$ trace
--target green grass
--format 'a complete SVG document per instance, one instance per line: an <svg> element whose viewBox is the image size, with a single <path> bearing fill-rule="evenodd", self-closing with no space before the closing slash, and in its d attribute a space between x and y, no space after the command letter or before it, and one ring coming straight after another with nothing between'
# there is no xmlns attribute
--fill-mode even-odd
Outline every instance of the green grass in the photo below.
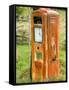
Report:
<svg viewBox="0 0 69 90"><path fill-rule="evenodd" d="M63 80L62 81L66 80L66 53L64 49L60 49L60 75L59 80Z"/></svg>
<svg viewBox="0 0 69 90"><path fill-rule="evenodd" d="M30 72L31 74L30 69L32 67L28 67L31 65L29 65L28 56L28 45L16 45L17 56L15 57L17 58L16 63L16 83L24 83L33 82L31 81ZM60 67L60 78L59 76L56 80L56 78L54 79L53 77L52 81L62 81L66 80L66 46L65 48L66 44L65 46L66 39L66 35L65 37L66 32L65 25L66 27L65 22L65 11L58 10L60 11L58 11L59 13L59 23L60 21L59 26L59 49L60 55L59 53Z"/></svg>
<svg viewBox="0 0 69 90"><path fill-rule="evenodd" d="M30 74L31 74L29 65L28 56L28 45L17 45L16 47L18 52L21 53L21 58L19 57L17 58L16 65L16 82L19 83L26 83L31 82L31 79ZM61 47L60 52L60 58L59 56L60 64L60 77L56 78L54 78L51 80L48 81L62 81L66 80L66 54L65 49L62 49Z"/></svg>
<svg viewBox="0 0 69 90"><path fill-rule="evenodd" d="M28 45L16 45L16 50L17 50L16 54L17 52L16 56L17 54L16 67L16 82L19 83L26 83L31 81L30 76L30 70L28 58Z"/></svg>

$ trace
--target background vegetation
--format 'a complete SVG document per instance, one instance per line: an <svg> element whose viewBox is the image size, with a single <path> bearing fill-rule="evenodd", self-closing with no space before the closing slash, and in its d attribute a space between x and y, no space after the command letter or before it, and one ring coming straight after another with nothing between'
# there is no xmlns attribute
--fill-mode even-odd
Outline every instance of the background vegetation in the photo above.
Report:
<svg viewBox="0 0 69 90"><path fill-rule="evenodd" d="M30 72L31 66L30 68L31 64L31 55L30 58L30 64L29 62L28 58L29 59L28 53L29 55L29 49L28 44L21 44L23 45L19 44L16 44L16 82L19 83L26 83L31 82L31 76ZM57 80L62 81L66 80L66 14L65 10L58 10L57 8L57 10L59 14L59 40L60 54L60 67L61 65L60 70L60 77L57 79L53 79L49 81L52 81ZM16 15L19 16L29 16L30 15L31 17L31 14L33 10L33 9L29 7L30 8L24 7L16 7ZM28 27L28 22L27 22L25 23L24 24L26 29L25 30L27 33ZM16 27L20 25L20 23L21 23L23 22L19 22L17 21ZM22 28L21 29L22 31Z"/></svg>

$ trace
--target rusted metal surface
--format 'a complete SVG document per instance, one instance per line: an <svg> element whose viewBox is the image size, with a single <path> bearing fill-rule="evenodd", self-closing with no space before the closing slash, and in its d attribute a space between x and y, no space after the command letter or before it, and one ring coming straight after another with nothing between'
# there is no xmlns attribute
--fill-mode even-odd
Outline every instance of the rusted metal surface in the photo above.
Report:
<svg viewBox="0 0 69 90"><path fill-rule="evenodd" d="M59 74L59 52L58 37L58 13L55 11L50 10L45 8L41 8L37 10L36 10L32 13L31 22L31 35L32 33L31 37L32 41L31 39L32 43L31 41L32 45L32 80L38 80L39 72L41 76L41 81L45 81L47 77L48 78L57 77ZM37 27L41 27L42 31L42 42L38 43L39 42L35 42L34 35L34 28ZM35 15L37 17L41 17L42 21L41 24L38 20L38 23L35 24L34 21L34 19ZM41 59L37 59L36 56L36 52L40 52L42 53L42 57Z"/></svg>

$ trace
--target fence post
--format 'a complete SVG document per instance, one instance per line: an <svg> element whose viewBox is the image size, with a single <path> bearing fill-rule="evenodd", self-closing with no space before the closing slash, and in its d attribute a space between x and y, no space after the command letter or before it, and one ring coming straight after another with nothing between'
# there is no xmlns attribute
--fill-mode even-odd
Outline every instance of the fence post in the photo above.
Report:
<svg viewBox="0 0 69 90"><path fill-rule="evenodd" d="M30 16L28 16L28 45L29 43L28 47L29 45L28 49L29 47L28 51L29 49L28 54L29 62L29 66L30 68L30 63L31 57L30 59L31 54L31 50L30 43L30 33L31 35L30 28Z"/></svg>

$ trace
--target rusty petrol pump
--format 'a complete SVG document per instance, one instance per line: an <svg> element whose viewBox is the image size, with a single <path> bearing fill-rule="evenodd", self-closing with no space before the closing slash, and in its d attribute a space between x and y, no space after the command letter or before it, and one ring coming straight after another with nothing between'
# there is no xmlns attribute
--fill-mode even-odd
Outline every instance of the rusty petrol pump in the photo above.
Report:
<svg viewBox="0 0 69 90"><path fill-rule="evenodd" d="M47 78L51 78L56 77L59 75L59 52L58 37L58 13L55 11L49 9L43 8L39 8L41 9L35 10L32 14L31 24L32 40L32 80L38 80L40 78L41 81L45 81Z"/></svg>

